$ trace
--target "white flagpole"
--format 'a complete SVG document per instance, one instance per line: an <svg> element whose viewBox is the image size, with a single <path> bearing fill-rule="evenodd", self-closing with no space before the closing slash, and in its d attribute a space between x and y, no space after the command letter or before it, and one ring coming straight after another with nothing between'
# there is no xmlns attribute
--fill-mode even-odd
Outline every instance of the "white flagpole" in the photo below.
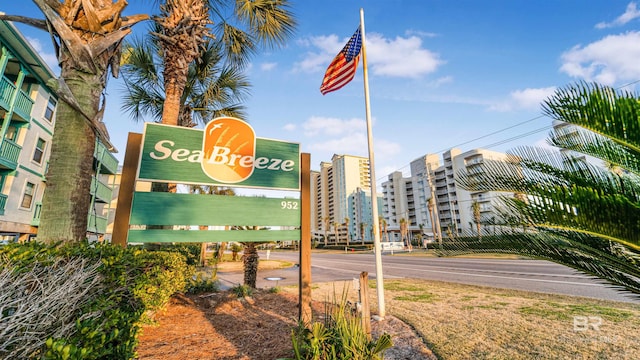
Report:
<svg viewBox="0 0 640 360"><path fill-rule="evenodd" d="M361 46L363 65L364 88L365 98L366 115L369 161L371 196L371 202L373 222L374 246L374 252L376 264L376 280L378 300L378 314L381 319L384 319L385 315L384 286L382 267L381 249L379 227L376 181L374 157L373 140L370 110L369 92L367 63L366 56L364 16L364 12L362 8L360 10L360 27L362 39L362 48Z"/></svg>

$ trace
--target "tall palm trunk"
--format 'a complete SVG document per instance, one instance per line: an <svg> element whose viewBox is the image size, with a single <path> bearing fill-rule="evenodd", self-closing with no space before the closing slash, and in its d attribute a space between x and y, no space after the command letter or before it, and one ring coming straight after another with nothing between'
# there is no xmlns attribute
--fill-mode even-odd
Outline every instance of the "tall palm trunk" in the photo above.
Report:
<svg viewBox="0 0 640 360"><path fill-rule="evenodd" d="M207 1L203 0L166 0L165 4L161 6L161 16L155 19L160 26L162 34L156 34L160 40L160 44L164 54L164 63L163 76L165 83L165 98L162 119L162 123L177 126L181 109L183 103L182 99L187 80L187 75L189 68L189 64L199 56L199 48L210 34L207 27L211 22L208 12Z"/></svg>
<svg viewBox="0 0 640 360"><path fill-rule="evenodd" d="M256 288L257 274L259 263L259 256L256 248L256 244L251 242L243 243L244 249L243 263L244 271L244 285L248 286L252 288Z"/></svg>
<svg viewBox="0 0 640 360"><path fill-rule="evenodd" d="M113 75L117 77L121 41L130 31L130 27L137 22L149 18L145 15L128 18L120 17L127 2L108 2L101 0L71 0L57 1L33 0L46 17L47 21L26 18L14 19L50 32L52 39L57 40L58 60L61 65L61 75L58 82L49 84L57 94L60 100L56 116L55 131L47 176L47 188L44 194L38 239L45 242L62 241L80 241L86 238L88 213L90 202L90 188L96 132L105 133L102 129L102 111L100 102L110 69Z"/></svg>
<svg viewBox="0 0 640 360"><path fill-rule="evenodd" d="M64 102L60 102L57 109L57 120L55 126L55 139L52 143L51 156L49 160L50 167L47 176L47 187L42 200L42 214L38 234L39 241L49 242L64 241L80 241L86 238L87 230L87 219L89 211L93 156L96 138L94 132L88 125L84 117ZM100 94L103 88L100 76L71 68L71 66L63 66L61 75L82 107L88 115L95 115L98 110Z"/></svg>

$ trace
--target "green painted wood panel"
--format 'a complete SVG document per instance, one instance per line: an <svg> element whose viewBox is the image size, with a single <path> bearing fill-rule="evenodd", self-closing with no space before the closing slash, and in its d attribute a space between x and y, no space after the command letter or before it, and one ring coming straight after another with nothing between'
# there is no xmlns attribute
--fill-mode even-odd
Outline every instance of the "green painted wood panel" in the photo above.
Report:
<svg viewBox="0 0 640 360"><path fill-rule="evenodd" d="M232 241L241 242L260 242L283 241L300 241L300 230L231 230L227 231L211 230L206 230L202 231L196 230L169 230L154 229L150 230L129 230L128 243L176 242L228 242Z"/></svg>
<svg viewBox="0 0 640 360"><path fill-rule="evenodd" d="M130 224L135 225L203 225L222 226L226 225L237 226L301 226L300 200L292 198L288 199L271 198L193 194L183 194L152 192L135 192L133 202Z"/></svg>
<svg viewBox="0 0 640 360"><path fill-rule="evenodd" d="M187 184L202 184L225 185L237 187L244 187L289 190L300 190L300 144L261 138L256 138L256 158L265 158L276 161L276 163L268 162L277 168L280 160L292 160L295 164L292 171L285 171L274 169L267 165L262 168L255 168L253 174L246 180L235 183L223 183L215 181L202 171L201 162L203 130L150 123L145 123L145 127L142 150L137 178L141 180Z"/></svg>

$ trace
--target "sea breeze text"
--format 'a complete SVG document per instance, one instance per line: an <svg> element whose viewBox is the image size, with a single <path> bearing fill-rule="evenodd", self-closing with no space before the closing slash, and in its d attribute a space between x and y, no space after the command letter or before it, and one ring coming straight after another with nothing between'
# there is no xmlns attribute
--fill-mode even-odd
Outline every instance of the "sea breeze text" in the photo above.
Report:
<svg viewBox="0 0 640 360"><path fill-rule="evenodd" d="M294 170L295 164L294 160L286 160L274 158L261 157L255 158L253 156L241 154L232 154L230 148L221 146L214 146L211 157L205 162L209 164L222 164L230 166L253 167L257 169L278 170L288 172ZM149 153L150 158L157 160L162 160L169 159L179 162L186 161L194 163L202 163L204 153L200 150L178 149L172 149L175 144L172 140L161 140L156 143L153 151Z"/></svg>

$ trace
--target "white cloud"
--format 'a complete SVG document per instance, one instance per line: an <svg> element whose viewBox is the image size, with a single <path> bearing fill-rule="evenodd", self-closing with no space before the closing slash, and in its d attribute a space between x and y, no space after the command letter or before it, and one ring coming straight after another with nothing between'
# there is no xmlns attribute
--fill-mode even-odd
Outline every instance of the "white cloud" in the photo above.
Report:
<svg viewBox="0 0 640 360"><path fill-rule="evenodd" d="M394 39L388 39L378 33L367 34L366 42L367 58L369 70L374 74L383 76L407 78L418 78L436 71L440 65L445 63L438 54L424 48L420 37L416 36L398 37ZM326 67L347 42L348 38L340 39L335 35L308 38L299 42L300 45L312 47L313 51L307 52L302 60L294 64L294 71L313 72L324 71Z"/></svg>
<svg viewBox="0 0 640 360"><path fill-rule="evenodd" d="M613 21L609 23L603 22L598 23L595 27L599 29L609 28L611 27L624 25L633 20L640 17L640 11L638 10L635 2L632 2L627 5L625 12Z"/></svg>
<svg viewBox="0 0 640 360"><path fill-rule="evenodd" d="M348 119L344 119L324 117L312 117L300 126L308 140L305 141L310 151L321 158L313 161L330 161L333 154L344 154L368 157L368 144L366 124L365 120L357 118ZM394 160L394 157L401 152L401 145L384 139L376 138L374 141L375 150L382 161L389 161Z"/></svg>
<svg viewBox="0 0 640 360"><path fill-rule="evenodd" d="M361 132L342 137L322 139L313 142L309 145L312 152L322 154L327 157L318 161L330 161L333 154L345 154L359 156L368 157L368 142L366 132ZM375 138L374 143L376 159L382 162L393 161L396 155L401 152L401 145L384 139ZM376 160L376 165L381 163Z"/></svg>
<svg viewBox="0 0 640 360"><path fill-rule="evenodd" d="M404 33L409 36L414 35L425 38L433 38L438 36L438 34L434 33L426 32L418 30L408 30Z"/></svg>
<svg viewBox="0 0 640 360"><path fill-rule="evenodd" d="M50 68L55 74L59 74L60 71L57 58L55 53L46 52L42 44L39 39L30 37L26 37L26 38L30 44L38 54L47 64Z"/></svg>
<svg viewBox="0 0 640 360"><path fill-rule="evenodd" d="M286 131L292 132L297 130L297 125L295 124L290 123L288 124L287 124L282 128Z"/></svg>
<svg viewBox="0 0 640 360"><path fill-rule="evenodd" d="M570 76L607 85L612 85L618 82L634 81L640 78L640 38L640 32L629 32L618 35L611 35L583 47L577 46L562 54L561 59L563 63L560 70Z"/></svg>
<svg viewBox="0 0 640 360"><path fill-rule="evenodd" d="M555 87L548 87L546 88L529 88L522 90L517 90L510 93L508 100L494 104L489 107L490 111L504 112L522 109L532 109L539 108L543 100L551 96L556 89Z"/></svg>
<svg viewBox="0 0 640 360"><path fill-rule="evenodd" d="M352 118L354 119L343 119L323 117L318 117L314 116L301 125L305 136L319 136L317 135L334 136L345 135L366 131L366 122L362 119Z"/></svg>
<svg viewBox="0 0 640 360"><path fill-rule="evenodd" d="M260 69L263 71L270 71L276 68L277 67L277 63L272 62L270 63L263 63L260 65Z"/></svg>
<svg viewBox="0 0 640 360"><path fill-rule="evenodd" d="M407 38L397 37L392 40L384 38L382 35L374 33L367 38L367 53L370 69L374 74L395 77L399 77L418 78L424 75L435 72L440 65L444 64L438 54L422 48L422 40L416 36L411 36Z"/></svg>

